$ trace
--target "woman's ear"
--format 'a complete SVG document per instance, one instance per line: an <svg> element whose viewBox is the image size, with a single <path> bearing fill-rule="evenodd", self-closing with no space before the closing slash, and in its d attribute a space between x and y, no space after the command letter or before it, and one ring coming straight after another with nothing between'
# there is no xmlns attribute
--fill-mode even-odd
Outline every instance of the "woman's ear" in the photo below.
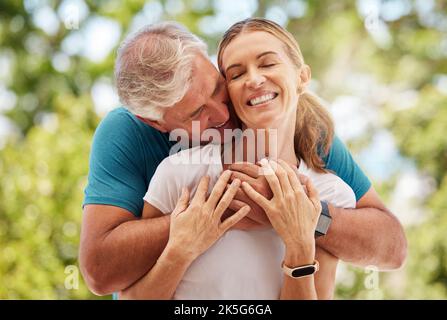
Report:
<svg viewBox="0 0 447 320"><path fill-rule="evenodd" d="M311 70L309 66L307 65L303 65L300 72L300 82L299 86L302 87L302 90L308 85L311 79Z"/></svg>
<svg viewBox="0 0 447 320"><path fill-rule="evenodd" d="M141 121L149 125L159 131L164 133L168 132L168 130L160 121L147 119L137 115L136 117Z"/></svg>

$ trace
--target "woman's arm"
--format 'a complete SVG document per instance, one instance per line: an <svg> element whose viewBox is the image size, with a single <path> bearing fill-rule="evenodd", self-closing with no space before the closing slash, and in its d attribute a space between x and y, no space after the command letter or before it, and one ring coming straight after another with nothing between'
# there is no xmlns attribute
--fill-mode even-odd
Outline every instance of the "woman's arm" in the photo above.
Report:
<svg viewBox="0 0 447 320"><path fill-rule="evenodd" d="M343 158L333 157L330 162L326 159L327 168L332 170L350 186L356 194L358 201L355 209L336 208L330 204L329 208L332 219L330 230L326 236L318 238L317 244L333 255L344 261L360 266L374 265L383 270L399 269L405 261L407 254L407 242L403 227L395 215L388 210L381 200L377 193L355 163L347 150L343 154L349 156ZM234 176L253 185L253 181L257 181L254 190L268 198L265 190L269 189L264 177L257 174L257 165L245 163L237 166L233 165L229 168L240 173ZM244 197L237 197L238 200L246 201ZM254 212L262 212L255 207ZM341 163L342 167L337 166Z"/></svg>
<svg viewBox="0 0 447 320"><path fill-rule="evenodd" d="M338 259L323 249L316 246L315 260L319 262L319 271L312 276L296 279L286 276L285 275L282 293L282 298L290 297L288 299L308 299L309 292L313 292L313 288L315 287L316 297L312 297L315 299L322 300L329 300L333 299L335 287L335 279ZM289 263L293 266L299 266L313 263L313 261L305 261L301 259L294 261L285 261L285 264Z"/></svg>
<svg viewBox="0 0 447 320"><path fill-rule="evenodd" d="M284 274L284 279L280 297L281 300L289 300L293 299L306 300L314 300L318 299L315 283L315 276L313 275L297 278L292 277ZM296 267L313 264L315 260L315 245L313 248L299 245L286 245L286 251L283 264L291 268Z"/></svg>

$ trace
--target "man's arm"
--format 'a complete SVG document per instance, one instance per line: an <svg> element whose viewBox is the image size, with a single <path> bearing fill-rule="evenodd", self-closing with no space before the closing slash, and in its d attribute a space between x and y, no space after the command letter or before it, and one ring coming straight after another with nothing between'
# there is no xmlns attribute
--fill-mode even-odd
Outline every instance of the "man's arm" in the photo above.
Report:
<svg viewBox="0 0 447 320"><path fill-rule="evenodd" d="M99 205L85 205L81 234L80 252L79 256L81 271L88 286L95 294L104 295L119 291L130 286L134 282L141 277L153 266L168 242L170 220L168 215L151 219L139 219L127 210L115 206Z"/></svg>
<svg viewBox="0 0 447 320"><path fill-rule="evenodd" d="M325 250L319 246L316 246L315 260L319 261L319 270L314 276L315 286L317 294L319 300L332 300L334 296L335 288L337 266L338 266L339 259Z"/></svg>
<svg viewBox="0 0 447 320"><path fill-rule="evenodd" d="M341 209L330 207L330 212L333 218L333 223L327 236L316 242L339 259L361 266L374 265L381 269L392 269L399 268L404 262L407 250L406 238L402 226L396 217L383 204L368 178L364 173L342 141L335 135L328 154L323 157L327 169L332 171L349 185L354 192L357 200L356 209Z"/></svg>
<svg viewBox="0 0 447 320"><path fill-rule="evenodd" d="M83 222L81 231L80 260L81 271L89 288L97 295L105 295L120 291L130 286L143 276L152 268L168 243L170 222L169 215L165 215L145 201L142 214L142 219L136 218L133 214L126 210L118 207L105 205L85 205L84 210ZM245 218L236 223L239 229L246 230L256 228L257 223ZM232 202L229 206L233 208L233 213L247 204Z"/></svg>
<svg viewBox="0 0 447 320"><path fill-rule="evenodd" d="M95 293L103 295L122 290L143 276L161 253L167 242L169 226L169 217L162 217L149 221L140 219L144 203L143 198L148 188L148 184L160 163L169 153L170 143L168 137L137 119L124 108L118 108L108 113L95 132L90 155L88 184L85 191L84 207L79 258L81 270L88 286Z"/></svg>
<svg viewBox="0 0 447 320"><path fill-rule="evenodd" d="M119 293L119 299L124 300L133 300L146 299L167 300L172 298L178 285L182 279L186 271L193 261L185 255L179 254L168 247L163 252L153 267L145 276L130 287L124 290Z"/></svg>
<svg viewBox="0 0 447 320"><path fill-rule="evenodd" d="M345 209L329 206L332 219L332 223L327 235L318 239L317 244L333 255L342 260L356 265L363 266L373 265L385 270L400 268L405 261L407 250L407 242L402 226L396 217L384 206L374 188L370 188L358 201L355 209ZM258 168L255 164L244 163L230 166L230 169L240 172L234 176L251 184L256 179L257 191L269 198L269 194L264 191L270 188L263 177L254 173ZM238 200L246 201L243 194Z"/></svg>
<svg viewBox="0 0 447 320"><path fill-rule="evenodd" d="M355 209L349 209L337 208L330 205L329 210L332 217L332 223L326 236L317 239L317 244L335 256L342 260L356 265L363 266L374 265L380 269L387 270L399 268L402 266L406 258L407 250L407 243L404 231L402 226L398 220L384 205L376 192L372 186L359 200Z"/></svg>
<svg viewBox="0 0 447 320"><path fill-rule="evenodd" d="M119 299L123 300L133 299L131 300L142 299L171 299L178 285L187 269L192 262L184 253L185 250L175 250L167 244L153 266L151 265L148 272L140 279L127 288L119 292ZM145 201L142 217L144 219L154 220L165 215L156 207Z"/></svg>

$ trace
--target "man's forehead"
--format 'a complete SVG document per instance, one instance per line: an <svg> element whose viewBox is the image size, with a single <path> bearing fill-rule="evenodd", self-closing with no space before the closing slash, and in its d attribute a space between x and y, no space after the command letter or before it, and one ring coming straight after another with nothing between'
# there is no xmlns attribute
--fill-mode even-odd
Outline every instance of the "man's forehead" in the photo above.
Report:
<svg viewBox="0 0 447 320"><path fill-rule="evenodd" d="M201 106L206 103L207 99L208 93L211 89L211 93L214 89L214 84L210 81L206 81L201 77L197 78L192 78L191 84L184 97L180 101L176 103L172 109L173 116L179 119L186 120L188 119L191 113Z"/></svg>
<svg viewBox="0 0 447 320"><path fill-rule="evenodd" d="M184 97L179 102L175 104L172 113L175 117L186 120L189 116L191 112L193 112L204 104L215 92L219 85L224 85L223 78L216 68L207 57L199 56L194 61L191 76L191 80L190 85Z"/></svg>
<svg viewBox="0 0 447 320"><path fill-rule="evenodd" d="M208 99L214 92L219 83L221 75L209 60L206 68L199 68L199 65L193 68L190 88L189 88L188 92L193 94L198 98Z"/></svg>
<svg viewBox="0 0 447 320"><path fill-rule="evenodd" d="M199 55L193 62L191 75L192 79L202 79L205 81L209 81L214 78L218 77L219 72L215 65L211 62L209 58L201 55Z"/></svg>

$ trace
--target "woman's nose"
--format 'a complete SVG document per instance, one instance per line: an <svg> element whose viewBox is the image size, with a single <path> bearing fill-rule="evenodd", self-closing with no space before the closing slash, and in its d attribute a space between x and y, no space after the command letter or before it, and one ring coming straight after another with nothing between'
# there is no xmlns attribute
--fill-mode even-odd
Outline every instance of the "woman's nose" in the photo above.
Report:
<svg viewBox="0 0 447 320"><path fill-rule="evenodd" d="M265 81L265 77L261 74L258 72L251 71L253 72L249 72L246 85L250 88L257 88L262 85Z"/></svg>

